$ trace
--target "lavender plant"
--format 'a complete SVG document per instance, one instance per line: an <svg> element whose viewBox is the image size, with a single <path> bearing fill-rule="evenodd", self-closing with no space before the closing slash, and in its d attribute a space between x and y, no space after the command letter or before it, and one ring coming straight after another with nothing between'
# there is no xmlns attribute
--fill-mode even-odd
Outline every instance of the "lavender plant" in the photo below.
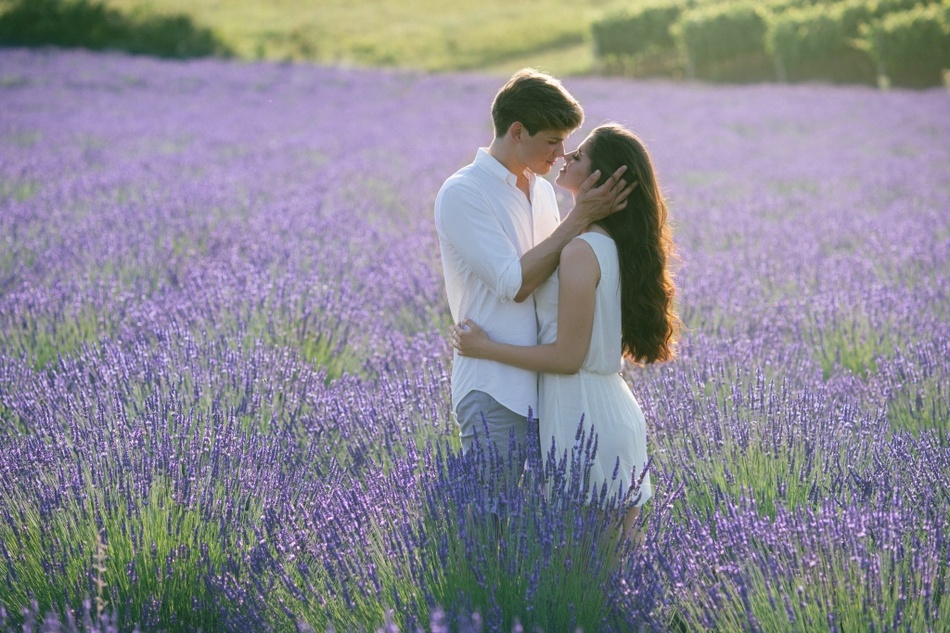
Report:
<svg viewBox="0 0 950 633"><path fill-rule="evenodd" d="M582 480L570 480L597 443L585 436L571 455L481 453L463 460L449 410L448 316L431 213L438 186L489 139L488 108L501 78L204 60L181 63L105 54L7 49L0 53L0 484L0 630L692 630L943 630L947 628L950 332L950 128L947 92L819 86L703 86L586 78L566 82L586 107L588 128L608 119L627 124L646 140L668 196L681 259L677 266L678 306L686 325L677 361L660 367L628 367L623 374L647 414L654 494L641 519L642 546L618 553L610 512L583 503Z"/></svg>

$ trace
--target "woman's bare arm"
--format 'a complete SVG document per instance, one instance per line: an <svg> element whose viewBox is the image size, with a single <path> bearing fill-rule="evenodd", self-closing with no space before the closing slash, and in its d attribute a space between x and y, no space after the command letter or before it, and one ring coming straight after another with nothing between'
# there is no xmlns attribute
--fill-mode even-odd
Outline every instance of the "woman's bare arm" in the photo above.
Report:
<svg viewBox="0 0 950 633"><path fill-rule="evenodd" d="M626 184L620 177L627 169L627 165L622 165L599 187L594 187L601 172L596 171L582 183L575 200L574 206L552 235L522 255L521 259L522 277L522 285L515 297L515 302L522 302L558 268L562 249L575 237L585 230L590 224L624 208L629 195L638 183Z"/></svg>
<svg viewBox="0 0 950 633"><path fill-rule="evenodd" d="M596 288L600 278L600 268L592 248L584 240L573 240L563 249L558 270L559 283L558 304L558 332L556 341L549 345L521 346L502 343L491 340L477 325L467 319L453 328L452 343L460 355L491 360L537 372L564 374L575 374L582 365L589 348L593 324L594 302Z"/></svg>

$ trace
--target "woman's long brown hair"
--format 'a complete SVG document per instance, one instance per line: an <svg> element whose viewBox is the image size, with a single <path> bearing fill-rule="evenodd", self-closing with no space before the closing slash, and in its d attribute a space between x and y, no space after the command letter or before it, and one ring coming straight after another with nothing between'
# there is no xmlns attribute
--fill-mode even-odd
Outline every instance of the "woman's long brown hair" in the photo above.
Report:
<svg viewBox="0 0 950 633"><path fill-rule="evenodd" d="M622 126L611 124L598 127L593 131L588 149L592 170L600 169L602 182L621 165L628 165L622 177L625 181L638 183L629 196L625 208L598 222L614 240L617 246L620 269L623 352L633 362L645 364L673 359L675 352L674 346L681 324L674 310L675 286L667 265L676 254L667 218L667 207L660 190L651 159L640 139Z"/></svg>

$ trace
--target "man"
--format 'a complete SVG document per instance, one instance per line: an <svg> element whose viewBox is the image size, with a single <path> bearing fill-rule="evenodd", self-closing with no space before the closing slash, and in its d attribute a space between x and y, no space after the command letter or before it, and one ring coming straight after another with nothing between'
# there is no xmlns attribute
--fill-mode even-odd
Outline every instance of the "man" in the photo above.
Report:
<svg viewBox="0 0 950 633"><path fill-rule="evenodd" d="M628 193L619 179L623 167L600 187L592 188L600 172L596 172L584 183L571 211L562 222L553 188L543 177L564 154L564 141L583 121L583 109L557 79L529 68L516 73L496 95L491 109L495 136L488 148L479 148L474 162L459 170L443 184L434 206L448 300L454 322L470 317L495 340L518 345L537 345L537 323L532 292L557 269L561 249L591 223L623 207ZM452 408L459 426L463 452L468 453L477 434L484 441L486 423L490 440L506 456L510 434L523 446L526 441L528 410L538 417L537 373L486 360L455 355L452 376Z"/></svg>

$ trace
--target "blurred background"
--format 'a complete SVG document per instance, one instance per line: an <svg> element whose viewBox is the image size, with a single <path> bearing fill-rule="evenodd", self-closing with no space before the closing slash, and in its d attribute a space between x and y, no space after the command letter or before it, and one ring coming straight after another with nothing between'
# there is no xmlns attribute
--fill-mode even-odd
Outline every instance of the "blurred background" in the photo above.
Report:
<svg viewBox="0 0 950 633"><path fill-rule="evenodd" d="M438 72L475 70L506 75L523 66L535 66L559 76L595 74L732 82L799 82L814 81L926 88L950 83L950 0L485 0L455 3L435 0L0 0L0 46L46 46L79 47L179 58L214 55L230 57L359 66L399 66Z"/></svg>

